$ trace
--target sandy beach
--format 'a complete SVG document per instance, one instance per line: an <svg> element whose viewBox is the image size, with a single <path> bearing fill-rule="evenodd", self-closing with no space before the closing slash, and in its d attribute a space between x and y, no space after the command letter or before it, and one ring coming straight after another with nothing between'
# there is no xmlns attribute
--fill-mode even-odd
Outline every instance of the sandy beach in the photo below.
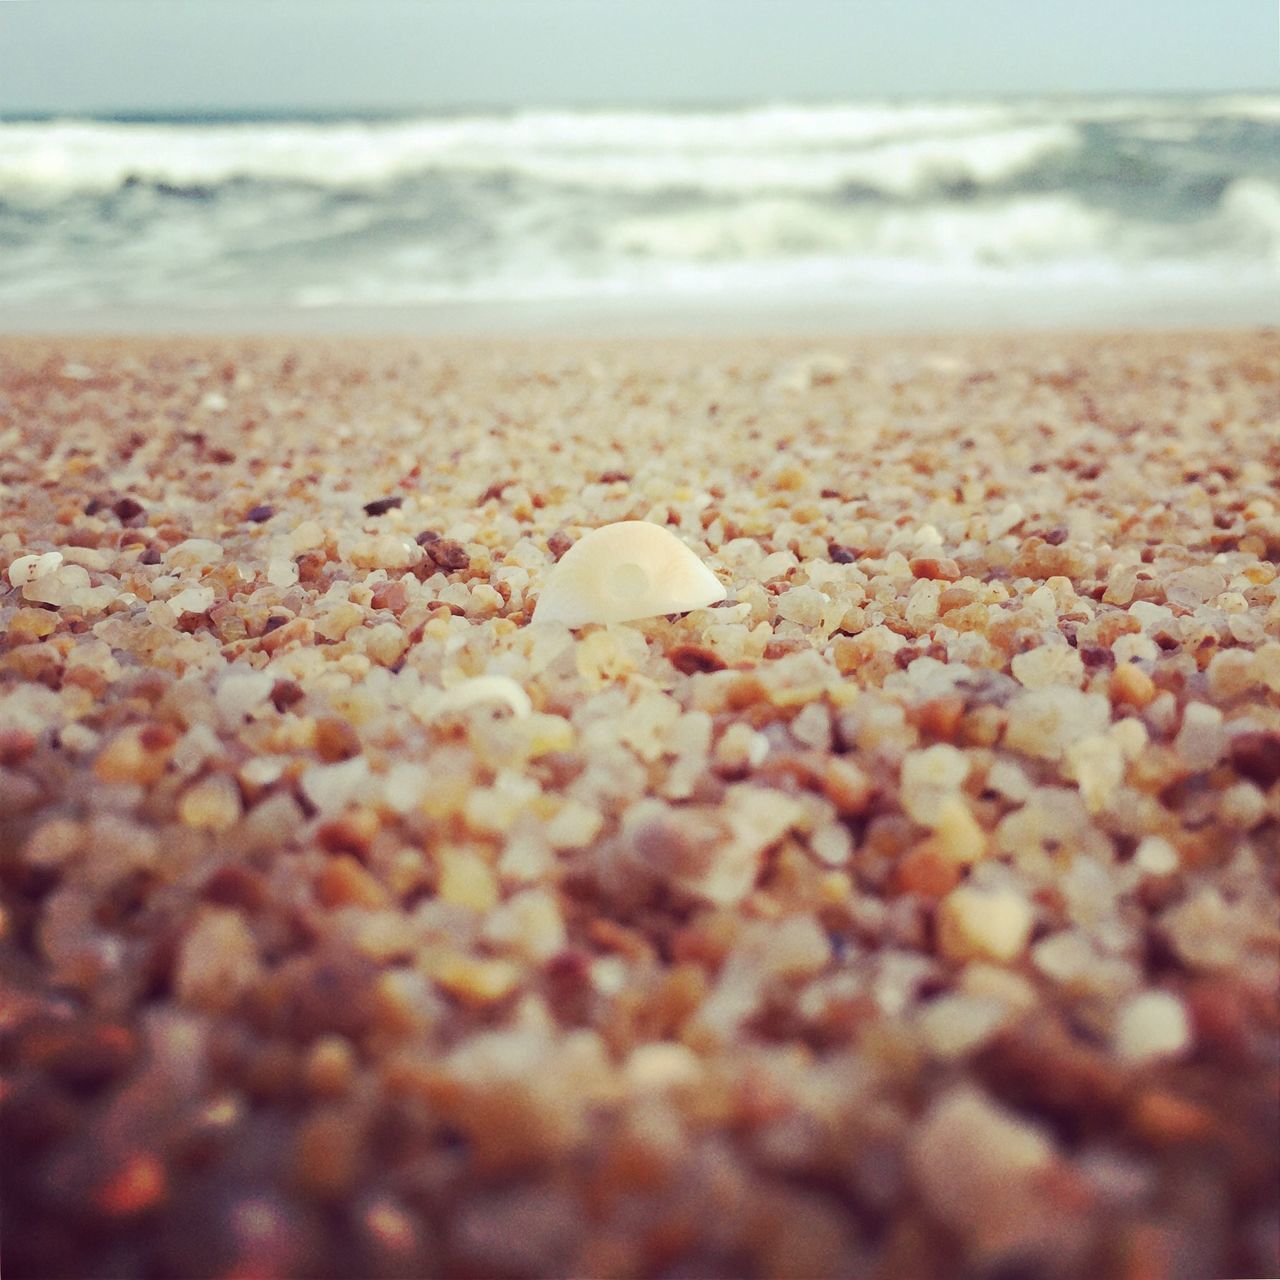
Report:
<svg viewBox="0 0 1280 1280"><path fill-rule="evenodd" d="M672 340L28 337L0 339L0 1157L6 1275L42 1277L1100 1277L1116 1280L1275 1275L1280 1268L1280 956L1280 335L1260 331ZM724 583L726 602L682 615L571 630L530 618L555 563L589 530L622 519L664 524ZM514 681L529 705L466 700L472 678Z"/></svg>

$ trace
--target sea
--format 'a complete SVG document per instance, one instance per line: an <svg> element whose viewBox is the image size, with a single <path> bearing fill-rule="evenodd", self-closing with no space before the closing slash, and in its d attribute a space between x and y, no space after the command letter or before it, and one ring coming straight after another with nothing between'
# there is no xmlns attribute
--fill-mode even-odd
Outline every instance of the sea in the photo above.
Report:
<svg viewBox="0 0 1280 1280"><path fill-rule="evenodd" d="M526 109L457 113L0 119L0 307L8 314L177 308L211 311L415 308L455 313L581 306L721 309L725 314L803 308L865 321L1118 319L1156 323L1280 321L1280 94L1201 97L782 102L712 109Z"/></svg>

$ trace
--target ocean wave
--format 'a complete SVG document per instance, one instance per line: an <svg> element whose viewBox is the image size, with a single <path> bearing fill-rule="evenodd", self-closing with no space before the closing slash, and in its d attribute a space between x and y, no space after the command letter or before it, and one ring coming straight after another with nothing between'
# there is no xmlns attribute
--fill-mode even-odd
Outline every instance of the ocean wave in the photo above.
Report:
<svg viewBox="0 0 1280 1280"><path fill-rule="evenodd" d="M736 110L675 112L523 111L505 115L375 121L264 123L204 125L66 120L0 123L0 192L7 201L49 203L80 194L104 194L141 181L169 194L206 198L234 182L297 183L337 190L378 189L428 173L451 172L515 176L537 181L633 192L693 187L717 192L822 191L853 183L896 194L919 193L939 181L989 184L1037 161L1079 149L1082 128L1132 120L1173 140L1193 139L1206 118L1267 122L1271 99L1239 98L1153 104L1118 100L1077 103L994 102L773 106Z"/></svg>
<svg viewBox="0 0 1280 1280"><path fill-rule="evenodd" d="M44 203L82 194L104 194L144 182L164 194L208 198L232 183L302 184L337 190L378 188L426 174L452 173L513 177L557 185L634 193L693 188L719 193L782 190L819 192L857 183L895 194L912 194L939 180L985 183L1003 177L1045 155L1069 150L1077 141L1070 125L1045 124L913 135L905 131L824 136L823 131L797 129L794 135L750 134L740 120L720 138L721 121L694 120L672 128L678 117L619 121L616 131L593 119L591 130L533 128L535 121L434 123L394 128L348 125L324 129L304 125L263 130L222 127L194 132L138 125L139 134L120 137L121 126L70 124L49 127L49 137L24 136L25 125L0 129L0 190L8 199Z"/></svg>
<svg viewBox="0 0 1280 1280"><path fill-rule="evenodd" d="M1252 178L1234 182L1224 194L1221 203L1222 216L1225 220L1238 226L1246 243L1256 242L1260 256L1276 268L1280 268L1280 184Z"/></svg>
<svg viewBox="0 0 1280 1280"><path fill-rule="evenodd" d="M1192 278L1280 277L1280 128L1266 117L1270 98L774 106L702 112L520 112L480 117L217 124L56 121L0 124L0 302L360 304L769 288L769 282L958 280L982 285L1022 276L1123 279L1170 271Z"/></svg>
<svg viewBox="0 0 1280 1280"><path fill-rule="evenodd" d="M937 203L915 208L875 211L822 208L796 201L762 201L711 209L623 220L609 230L609 246L621 255L679 261L718 261L778 259L809 254L837 254L855 258L898 259L942 265L1018 265L1099 253L1114 242L1118 228L1114 218L1067 196L1021 198L982 208Z"/></svg>

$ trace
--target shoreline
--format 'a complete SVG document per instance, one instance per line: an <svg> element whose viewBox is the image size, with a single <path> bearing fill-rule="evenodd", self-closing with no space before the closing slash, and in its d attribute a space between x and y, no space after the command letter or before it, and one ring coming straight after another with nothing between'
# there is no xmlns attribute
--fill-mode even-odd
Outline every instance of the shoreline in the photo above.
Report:
<svg viewBox="0 0 1280 1280"><path fill-rule="evenodd" d="M465 301L407 305L251 306L202 307L165 305L88 309L0 302L0 336L112 333L145 337L177 332L214 337L257 333L263 335L489 337L666 337L709 336L725 338L859 336L926 334L965 336L1017 332L1086 335L1094 332L1253 331L1280 327L1280 308L1270 287L1206 289L1202 280L1189 285L1026 285L869 286L856 297L833 291L799 291L788 296L752 291L709 298L636 294L625 297Z"/></svg>

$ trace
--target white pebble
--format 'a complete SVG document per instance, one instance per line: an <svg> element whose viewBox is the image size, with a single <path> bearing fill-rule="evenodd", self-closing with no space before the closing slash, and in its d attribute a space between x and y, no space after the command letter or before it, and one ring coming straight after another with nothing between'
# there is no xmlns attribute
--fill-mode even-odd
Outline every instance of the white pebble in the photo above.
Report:
<svg viewBox="0 0 1280 1280"><path fill-rule="evenodd" d="M10 584L14 587L22 587L43 577L57 570L64 560L60 552L53 551L42 554L31 554L17 558L9 565L8 576Z"/></svg>
<svg viewBox="0 0 1280 1280"><path fill-rule="evenodd" d="M1120 1009L1114 1032L1114 1046L1119 1057L1132 1063L1143 1063L1177 1056L1186 1050L1191 1040L1191 1026L1185 1006L1171 993L1160 991L1144 991L1130 998Z"/></svg>
<svg viewBox="0 0 1280 1280"><path fill-rule="evenodd" d="M187 613L198 614L204 613L213 605L214 591L212 587L189 587L170 598L167 602L176 615L180 616Z"/></svg>

